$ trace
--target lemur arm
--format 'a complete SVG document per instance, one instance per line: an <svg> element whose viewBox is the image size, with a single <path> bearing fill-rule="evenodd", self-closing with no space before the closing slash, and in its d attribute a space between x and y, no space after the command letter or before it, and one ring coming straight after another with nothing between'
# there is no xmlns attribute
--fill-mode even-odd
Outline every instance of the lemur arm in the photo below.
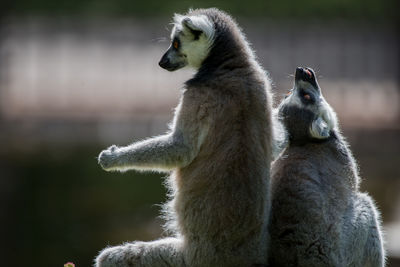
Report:
<svg viewBox="0 0 400 267"><path fill-rule="evenodd" d="M147 170L170 170L176 167L186 166L194 157L194 151L190 142L185 142L185 139L183 135L180 131L175 131L175 132L134 143L130 145L123 147L112 146L107 149L102 151L99 156L99 163L104 170L109 171L125 171L130 169Z"/></svg>
<svg viewBox="0 0 400 267"><path fill-rule="evenodd" d="M195 158L208 131L207 123L205 123L203 117L199 119L199 114L203 114L195 102L192 97L182 97L181 101L177 108L173 124L171 133L164 135L137 142L125 147L112 146L100 153L98 160L103 169L107 171L125 171L130 169L168 171L178 167L182 167L187 165Z"/></svg>

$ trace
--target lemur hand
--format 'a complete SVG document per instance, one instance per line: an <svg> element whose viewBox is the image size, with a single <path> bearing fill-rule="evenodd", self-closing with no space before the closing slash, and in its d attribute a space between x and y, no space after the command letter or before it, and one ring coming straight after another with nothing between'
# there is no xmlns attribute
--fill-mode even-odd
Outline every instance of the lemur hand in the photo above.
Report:
<svg viewBox="0 0 400 267"><path fill-rule="evenodd" d="M104 150L100 153L98 158L98 162L104 170L109 171L118 166L119 150L118 152L119 148L115 145L113 145L108 148Z"/></svg>

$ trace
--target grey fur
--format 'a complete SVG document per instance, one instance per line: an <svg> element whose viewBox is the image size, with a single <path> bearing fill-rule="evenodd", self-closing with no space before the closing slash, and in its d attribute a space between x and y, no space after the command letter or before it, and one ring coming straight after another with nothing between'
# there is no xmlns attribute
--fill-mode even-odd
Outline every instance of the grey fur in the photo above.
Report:
<svg viewBox="0 0 400 267"><path fill-rule="evenodd" d="M338 127L335 114L322 95L313 71L309 69L298 68L296 72L296 79L295 86L290 96L283 100L278 110L283 123L288 130L289 144L278 159L272 164L271 181L271 195L272 199L269 231L271 236L269 260L272 266L384 266L385 258L380 222L380 216L370 196L365 193L359 192L359 177L356 163ZM325 125L317 128L320 133L314 133L310 127L315 123ZM311 74L308 78L301 77L301 72L307 74L306 70Z"/></svg>
<svg viewBox="0 0 400 267"><path fill-rule="evenodd" d="M269 178L273 136L271 116L271 105L270 82L265 72L257 62L244 36L232 18L217 9L191 10L187 16L206 16L214 23L215 32L209 52L194 77L186 82L179 105L176 110L170 133L124 147L113 146L100 153L99 162L105 170L126 170L130 169L172 171L168 181L171 199L165 206L166 215L169 219L168 226L175 237L148 242L135 242L103 250L96 260L96 267L161 266L250 266L258 264L262 266L267 263L268 242L267 225L270 206L269 193Z"/></svg>

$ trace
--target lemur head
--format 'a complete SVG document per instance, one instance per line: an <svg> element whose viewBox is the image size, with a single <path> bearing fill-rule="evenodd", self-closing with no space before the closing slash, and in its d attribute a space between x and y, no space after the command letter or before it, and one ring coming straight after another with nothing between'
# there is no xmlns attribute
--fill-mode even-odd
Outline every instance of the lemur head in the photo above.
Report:
<svg viewBox="0 0 400 267"><path fill-rule="evenodd" d="M213 41L215 31L213 22L205 15L199 14L191 14L190 10L187 15L182 15L176 14L174 17L174 25L171 36L171 45L162 57L159 63L161 67L169 71L173 71L188 66L198 69L203 61L207 57Z"/></svg>
<svg viewBox="0 0 400 267"><path fill-rule="evenodd" d="M335 113L328 103L327 103L322 95L321 90L316 79L314 71L309 68L298 67L296 70L294 88L290 90L286 97L279 106L279 114L281 119L287 130L290 142L301 143L312 141L325 140L332 136L335 130L337 130L337 118Z"/></svg>

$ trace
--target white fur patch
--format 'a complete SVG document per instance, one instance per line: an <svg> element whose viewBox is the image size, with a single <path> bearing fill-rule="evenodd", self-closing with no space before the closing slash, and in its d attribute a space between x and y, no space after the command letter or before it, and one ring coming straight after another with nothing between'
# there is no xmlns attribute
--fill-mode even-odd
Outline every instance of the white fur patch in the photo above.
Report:
<svg viewBox="0 0 400 267"><path fill-rule="evenodd" d="M330 136L329 132L334 129L337 130L338 126L337 118L336 114L330 106L321 95L322 100L318 108L319 109L319 113L318 117L312 124L310 128L310 134L315 138L322 139L326 138Z"/></svg>
<svg viewBox="0 0 400 267"><path fill-rule="evenodd" d="M329 137L330 136L329 131L330 133L330 128L326 122L320 117L319 117L314 121L312 123L310 129L310 135L315 138L320 139L324 139Z"/></svg>
<svg viewBox="0 0 400 267"><path fill-rule="evenodd" d="M320 115L330 128L331 129L335 129L338 127L337 116L336 114L331 107L325 100L321 95L322 99L322 101L320 109Z"/></svg>
<svg viewBox="0 0 400 267"><path fill-rule="evenodd" d="M207 38L207 40L212 40L214 37L215 31L213 23L209 20L207 16L203 15L197 16L188 16L177 14L175 14L173 20L174 18L174 25L180 29L182 29L183 28L182 21L185 20L189 27L194 30L202 31Z"/></svg>
<svg viewBox="0 0 400 267"><path fill-rule="evenodd" d="M181 42L182 46L182 51L187 57L188 62L188 66L192 67L196 69L200 68L201 65L204 60L207 56L209 52L210 45L208 41L203 38L198 39L200 40L194 41L183 41Z"/></svg>

